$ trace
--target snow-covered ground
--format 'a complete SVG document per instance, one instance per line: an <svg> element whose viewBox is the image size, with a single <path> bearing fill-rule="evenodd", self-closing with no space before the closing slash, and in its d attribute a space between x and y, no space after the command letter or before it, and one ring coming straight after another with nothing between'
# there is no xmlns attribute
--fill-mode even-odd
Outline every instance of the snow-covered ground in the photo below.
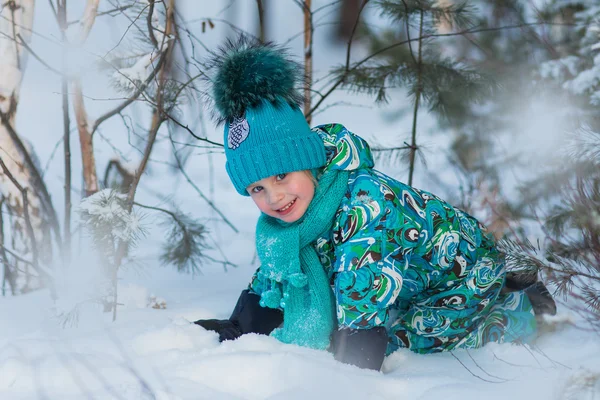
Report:
<svg viewBox="0 0 600 400"><path fill-rule="evenodd" d="M0 399L280 399L477 399L594 399L600 392L600 341L597 333L583 331L563 322L574 317L564 308L560 308L558 330L544 334L533 346L491 344L481 349L431 355L418 355L402 349L387 358L381 372L363 370L336 362L330 353L283 344L268 336L248 335L232 342L219 343L216 335L189 322L201 318L227 318L253 268L249 266L231 269L226 273L220 268L205 268L205 274L194 278L165 269L154 268L150 271L131 270L124 274L120 289L121 306L116 323L92 306L82 312L77 326L61 326L62 319L56 318L48 292L44 291L2 300L0 304ZM146 306L151 295L164 302L167 308L157 309Z"/></svg>

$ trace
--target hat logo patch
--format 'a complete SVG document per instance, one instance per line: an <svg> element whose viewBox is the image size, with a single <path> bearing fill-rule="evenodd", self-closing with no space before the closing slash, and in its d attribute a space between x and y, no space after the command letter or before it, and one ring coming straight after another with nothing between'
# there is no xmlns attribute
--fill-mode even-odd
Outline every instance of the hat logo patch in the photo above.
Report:
<svg viewBox="0 0 600 400"><path fill-rule="evenodd" d="M228 147L234 150L239 147L242 142L247 139L250 130L248 122L244 117L238 117L233 119L229 126L228 139Z"/></svg>

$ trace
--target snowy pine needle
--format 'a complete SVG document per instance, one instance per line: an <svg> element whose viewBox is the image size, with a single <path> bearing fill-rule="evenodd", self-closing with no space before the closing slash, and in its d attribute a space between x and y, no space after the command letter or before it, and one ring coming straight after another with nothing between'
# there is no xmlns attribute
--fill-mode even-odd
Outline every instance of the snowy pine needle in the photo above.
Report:
<svg viewBox="0 0 600 400"><path fill-rule="evenodd" d="M113 261L114 259L116 248L121 241L129 244L129 246L136 244L137 240L145 234L145 230L140 223L140 218L135 212L128 212L126 202L126 196L117 192L112 189L104 189L83 200L78 209L82 223L86 228L92 237L94 246L106 257Z"/></svg>
<svg viewBox="0 0 600 400"><path fill-rule="evenodd" d="M578 130L568 138L570 139L566 149L568 157L573 160L578 160L584 162L590 162L599 165L600 163L600 132L595 132L588 128L583 127Z"/></svg>

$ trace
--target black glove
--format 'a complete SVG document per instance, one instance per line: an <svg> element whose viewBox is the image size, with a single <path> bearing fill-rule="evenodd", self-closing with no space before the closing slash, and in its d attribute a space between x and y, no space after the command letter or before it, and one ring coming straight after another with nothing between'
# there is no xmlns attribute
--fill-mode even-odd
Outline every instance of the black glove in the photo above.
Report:
<svg viewBox="0 0 600 400"><path fill-rule="evenodd" d="M283 322L283 312L277 309L273 309L260 306L260 296L247 290L243 290L239 298L232 314L228 320L200 320L193 322L209 330L219 333L219 339L221 342L225 340L234 340L243 334L251 333L255 333L268 335Z"/></svg>
<svg viewBox="0 0 600 400"><path fill-rule="evenodd" d="M374 328L357 330L345 328L334 332L332 336L331 349L335 359L341 362L357 366L364 369L380 370L384 359L388 342L388 337L385 327L376 327Z"/></svg>
<svg viewBox="0 0 600 400"><path fill-rule="evenodd" d="M207 330L213 331L218 333L220 342L227 340L234 340L243 334L242 333L239 328L233 321L227 320L210 319L208 320L200 320L193 322L196 324L201 326Z"/></svg>

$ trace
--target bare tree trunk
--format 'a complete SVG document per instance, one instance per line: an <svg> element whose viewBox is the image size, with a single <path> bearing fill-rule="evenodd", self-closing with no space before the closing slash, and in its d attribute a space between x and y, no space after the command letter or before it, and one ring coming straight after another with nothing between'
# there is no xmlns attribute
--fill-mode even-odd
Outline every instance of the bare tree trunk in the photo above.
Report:
<svg viewBox="0 0 600 400"><path fill-rule="evenodd" d="M89 34L93 26L98 13L98 8L100 0L88 0L85 7L84 13L80 21L80 34L78 38L78 44L82 44L86 41Z"/></svg>
<svg viewBox="0 0 600 400"><path fill-rule="evenodd" d="M73 85L73 105L79 134L83 171L83 177L85 184L85 197L89 196L95 193L99 190L98 183L93 145L93 137L90 130L87 113L85 109L81 85L78 80L74 80ZM86 40L94 24L97 14L99 0L87 0L86 7L80 23L80 33L77 39L78 45L82 45Z"/></svg>
<svg viewBox="0 0 600 400"><path fill-rule="evenodd" d="M361 5L361 0L342 0L339 5L339 20L338 27L336 31L337 37L339 40L346 41L354 34L355 22L360 15Z"/></svg>
<svg viewBox="0 0 600 400"><path fill-rule="evenodd" d="M22 44L30 42L33 24L34 0L12 0L0 2L0 145L7 168L18 182L25 187L29 187L29 212L34 231L37 235L41 235L43 225L49 221L55 233L57 239L60 240L60 232L58 228L58 223L50 197L37 168L35 158L31 155L33 151L30 145L22 140L15 130L15 119L22 79L27 64L28 52ZM14 212L22 217L14 219L22 222L23 211L22 196L14 185L9 180L5 174L0 174L0 192L6 199L6 205ZM18 252L27 250L31 247L22 223L19 228L10 230L10 235L18 238Z"/></svg>
<svg viewBox="0 0 600 400"><path fill-rule="evenodd" d="M90 132L87 115L84 104L81 86L79 80L73 81L73 105L79 134L83 171L83 177L85 184L85 197L89 196L95 193L99 190L98 183L93 146L93 138Z"/></svg>
<svg viewBox="0 0 600 400"><path fill-rule="evenodd" d="M61 34L62 51L63 55L62 64L63 66L62 71L63 75L61 80L62 94L63 122L63 137L64 159L65 183L64 182L65 205L63 244L63 249L64 261L68 266L70 262L71 246L71 174L72 170L71 165L70 126L68 88L69 84L66 74L67 68L67 50L68 42L66 37L67 23L67 0L58 0L57 17Z"/></svg>
<svg viewBox="0 0 600 400"><path fill-rule="evenodd" d="M305 66L304 99L304 114L309 125L311 124L312 116L310 113L311 107L311 92L312 86L313 64L312 50L313 48L313 22L311 6L312 0L304 0L304 56Z"/></svg>

